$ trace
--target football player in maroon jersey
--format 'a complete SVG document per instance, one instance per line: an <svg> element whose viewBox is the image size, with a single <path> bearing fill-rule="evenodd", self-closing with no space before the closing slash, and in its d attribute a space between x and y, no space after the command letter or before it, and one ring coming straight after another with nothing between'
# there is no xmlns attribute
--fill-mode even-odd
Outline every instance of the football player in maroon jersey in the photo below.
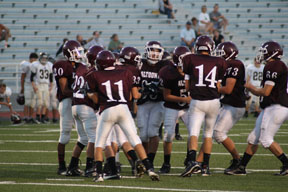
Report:
<svg viewBox="0 0 288 192"><path fill-rule="evenodd" d="M158 173L164 174L170 172L170 161L172 149L172 142L175 136L175 126L178 118L181 118L185 125L188 127L188 111L189 105L191 98L185 88L184 74L180 65L179 67L179 57L184 54L190 53L190 51L187 47L179 46L174 49L173 54L173 64L168 65L164 67L160 70L159 75L163 83L164 91L163 89L163 94L165 102L164 105L165 109L164 122L164 136L163 140L164 156L164 163Z"/></svg>
<svg viewBox="0 0 288 192"><path fill-rule="evenodd" d="M75 63L74 69L75 71L75 80L72 86L73 92L72 107L72 111L73 117L75 121L76 128L78 135L78 142L82 144L87 147L86 155L87 155L86 163L85 176L88 177L92 176L93 171L94 149L95 136L96 132L97 118L95 113L98 109L98 105L94 104L92 100L89 99L87 95L85 90L87 82L84 79L89 70L88 66L90 67L92 67L95 65L96 55L104 48L97 46L92 46L88 51L86 55L88 59L88 65L89 66L85 65L81 63ZM76 176L82 175L78 170L78 165L72 165L70 164L67 171L67 175ZM79 159L79 156L72 156L71 163L75 159Z"/></svg>
<svg viewBox="0 0 288 192"><path fill-rule="evenodd" d="M74 73L73 68L76 63L82 62L83 58L83 52L84 50L78 42L72 40L66 42L63 47L63 53L67 60L61 60L56 62L53 66L53 73L54 73L57 86L57 98L59 101L60 126L60 136L58 146L58 157L59 165L57 174L61 175L66 175L65 152L65 146L69 141L73 123L72 110L72 98L73 94L72 85L74 81ZM81 152L84 147L85 146L78 141L74 148L73 156L80 156ZM70 164L79 166L78 165L79 158L75 158Z"/></svg>
<svg viewBox="0 0 288 192"><path fill-rule="evenodd" d="M143 163L149 175L152 180L159 180L159 176L153 171L151 163L148 159L137 132L135 124L128 107L127 103L133 98L138 99L141 95L136 87L133 87L133 74L128 70L114 68L115 56L109 51L101 51L97 56L96 61L99 71L96 71L86 76L89 89L89 96L95 103L99 103L100 107L99 116L97 124L94 156L96 169L96 175L94 179L95 182L99 182L103 181L102 172L102 166L103 158L102 151L108 136L113 127L114 124L118 124L121 128L139 156ZM118 179L120 178L116 171L106 179Z"/></svg>
<svg viewBox="0 0 288 192"><path fill-rule="evenodd" d="M141 98L137 102L138 107L137 114L137 123L140 133L140 137L149 159L152 165L158 148L159 140L159 128L164 118L163 93L162 84L159 78L159 73L160 69L164 66L173 63L168 60L162 60L164 50L161 44L157 41L148 41L145 46L146 58L142 60L142 64L140 69L141 79L140 83L141 87L142 94Z"/></svg>
<svg viewBox="0 0 288 192"><path fill-rule="evenodd" d="M244 91L245 77L245 66L241 61L236 59L238 55L238 49L234 43L230 42L223 42L217 46L216 51L217 56L222 57L226 60L227 67L226 71L222 85L218 87L218 92L225 96L219 101L223 104L218 115L214 129L213 136L217 143L222 143L225 148L229 151L233 159L230 166L224 171L225 174L229 174L236 168L240 161L240 156L235 147L235 145L231 138L228 137L227 134L241 117L245 114L245 95Z"/></svg>
<svg viewBox="0 0 288 192"><path fill-rule="evenodd" d="M212 143L213 129L220 107L220 100L219 102L220 95L217 89L217 84L223 79L226 67L226 63L223 58L211 56L213 50L215 45L213 40L207 36L201 36L196 39L195 48L196 54L190 54L186 55L182 58L183 70L185 74L185 88L189 91L192 98L189 108L189 150L187 158L188 162L184 171L181 176L185 177L194 172L199 171L200 167L196 160L196 156L198 145L198 139L202 123L204 122L203 139L203 150L204 154L201 172L203 176L210 175L209 166L209 161L212 148Z"/></svg>
<svg viewBox="0 0 288 192"><path fill-rule="evenodd" d="M266 63L263 72L262 88L255 88L251 83L246 83L245 86L251 93L257 96L261 96L260 105L263 110L261 112L256 121L255 127L248 137L248 145L238 168L232 172L236 175L245 175L246 171L245 169L248 163L257 150L259 141L260 141L264 148L268 148L282 163L279 175L283 176L288 174L288 160L282 149L278 143L273 138L285 120L288 120L288 91L287 86L288 82L288 70L286 64L280 59L283 55L283 49L277 42L271 41L267 41L259 48L260 57L260 61L265 61Z"/></svg>

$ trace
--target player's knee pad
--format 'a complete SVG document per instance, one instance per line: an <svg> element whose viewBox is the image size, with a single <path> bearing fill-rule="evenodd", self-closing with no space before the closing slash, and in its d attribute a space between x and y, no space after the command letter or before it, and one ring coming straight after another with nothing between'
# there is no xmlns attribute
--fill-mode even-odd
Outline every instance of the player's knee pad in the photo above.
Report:
<svg viewBox="0 0 288 192"><path fill-rule="evenodd" d="M247 142L250 144L257 145L259 142L260 135L257 135L255 131L254 130L248 135Z"/></svg>
<svg viewBox="0 0 288 192"><path fill-rule="evenodd" d="M213 135L214 138L217 143L221 143L227 138L227 134L221 131L214 130Z"/></svg>
<svg viewBox="0 0 288 192"><path fill-rule="evenodd" d="M175 136L175 131L170 130L168 131L165 130L164 133L164 139L162 139L166 142L172 142Z"/></svg>
<svg viewBox="0 0 288 192"><path fill-rule="evenodd" d="M79 142L85 146L88 144L88 137L86 136L81 136L78 138L78 142ZM94 139L94 141L95 141L95 140Z"/></svg>
<svg viewBox="0 0 288 192"><path fill-rule="evenodd" d="M155 125L157 124L150 126L149 125L148 132L148 138L154 137L159 135L159 131L160 125Z"/></svg>
<svg viewBox="0 0 288 192"><path fill-rule="evenodd" d="M30 108L32 101L32 99L30 98L25 98L25 106L29 106Z"/></svg>
<svg viewBox="0 0 288 192"><path fill-rule="evenodd" d="M268 148L270 147L274 140L272 139L274 138L260 138L260 141L263 147L267 149Z"/></svg>
<svg viewBox="0 0 288 192"><path fill-rule="evenodd" d="M79 142L78 140L77 145L82 151L86 145L87 147L88 142L86 143L82 143L80 140Z"/></svg>
<svg viewBox="0 0 288 192"><path fill-rule="evenodd" d="M58 106L57 105L57 101L55 99L54 102L53 100L51 104L52 106L53 111L55 108L57 111Z"/></svg>
<svg viewBox="0 0 288 192"><path fill-rule="evenodd" d="M68 144L70 140L70 132L66 131L64 131L60 133L59 143L64 144Z"/></svg>
<svg viewBox="0 0 288 192"><path fill-rule="evenodd" d="M213 136L213 129L209 130L205 130L203 134L203 137L206 138L212 138Z"/></svg>
<svg viewBox="0 0 288 192"><path fill-rule="evenodd" d="M137 145L142 143L139 137L137 135L133 137L131 137L133 138L129 141L133 148Z"/></svg>

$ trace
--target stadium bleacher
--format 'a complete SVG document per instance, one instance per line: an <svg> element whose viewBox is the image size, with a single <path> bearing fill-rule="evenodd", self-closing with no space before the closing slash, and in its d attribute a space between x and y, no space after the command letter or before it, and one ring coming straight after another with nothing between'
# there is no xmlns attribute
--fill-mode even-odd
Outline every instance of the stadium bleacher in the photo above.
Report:
<svg viewBox="0 0 288 192"><path fill-rule="evenodd" d="M0 70L2 79L16 91L15 80L16 67L10 68L6 64L18 64L23 60L27 60L29 53L35 51L39 52L44 51L54 56L58 48L61 44L63 38L74 39L77 34L81 34L86 39L91 37L93 31L98 30L102 32L101 36L108 45L109 38L113 33L117 33L121 41L127 45L134 46L143 52L145 42L149 40L159 40L167 50L171 50L180 43L179 32L187 20L190 20L193 16L198 17L201 6L205 4L208 8L208 12L212 11L213 5L218 2L220 8L220 12L228 18L230 23L228 27L229 35L225 35L225 40L230 40L236 43L240 51L239 58L243 60L252 60L258 48L262 43L268 40L274 40L280 42L284 49L284 55L288 49L288 40L286 32L288 29L287 17L288 19L288 1L254 0L244 0L240 1L232 0L201 0L197 1L187 0L172 0L175 11L176 20L168 24L166 15L157 15L150 13L154 10L158 9L158 0L83 0L79 1L75 0L52 0L48 1L40 0L0 0L0 13L1 23L10 28L12 36L9 40L10 48L4 49L2 43L0 46L0 54L1 56L0 65L5 64Z"/></svg>

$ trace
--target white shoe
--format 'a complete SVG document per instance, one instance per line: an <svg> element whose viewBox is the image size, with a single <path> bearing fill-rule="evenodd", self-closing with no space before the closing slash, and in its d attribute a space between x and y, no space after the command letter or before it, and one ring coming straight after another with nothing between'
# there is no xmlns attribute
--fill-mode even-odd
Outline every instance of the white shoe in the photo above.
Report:
<svg viewBox="0 0 288 192"><path fill-rule="evenodd" d="M155 171L148 170L148 174L152 181L160 181L159 175L154 172Z"/></svg>

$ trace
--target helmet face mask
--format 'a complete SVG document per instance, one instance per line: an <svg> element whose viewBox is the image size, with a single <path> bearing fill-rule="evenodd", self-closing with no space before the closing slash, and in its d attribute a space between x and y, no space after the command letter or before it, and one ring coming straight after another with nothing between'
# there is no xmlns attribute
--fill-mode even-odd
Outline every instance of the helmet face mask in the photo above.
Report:
<svg viewBox="0 0 288 192"><path fill-rule="evenodd" d="M139 51L134 47L123 47L125 48L121 48L123 49L121 50L119 55L120 59L119 59L121 63L137 66L141 63L141 55Z"/></svg>
<svg viewBox="0 0 288 192"><path fill-rule="evenodd" d="M43 52L39 54L39 61L42 65L46 65L48 61L48 57L47 53L45 53Z"/></svg>
<svg viewBox="0 0 288 192"><path fill-rule="evenodd" d="M164 53L164 49L158 41L150 41L146 43L145 48L146 56L147 58L151 64L155 64L159 61L162 60L163 55Z"/></svg>
<svg viewBox="0 0 288 192"><path fill-rule="evenodd" d="M80 63L80 62L84 62L86 61L83 47L76 41L72 40L70 40L66 42L63 47L63 54L66 58L68 61Z"/></svg>
<svg viewBox="0 0 288 192"><path fill-rule="evenodd" d="M78 63L83 62L85 62L85 58L86 58L84 53L84 49L81 47L77 47L79 48L75 48L71 50L69 49L66 50L70 53L71 57L67 59L70 61L73 61Z"/></svg>
<svg viewBox="0 0 288 192"><path fill-rule="evenodd" d="M209 36L203 35L204 36L199 36L196 40L195 45L195 49L198 54L199 54L203 51L208 52L210 56L211 55L212 55L215 48L215 44L214 42Z"/></svg>
<svg viewBox="0 0 288 192"><path fill-rule="evenodd" d="M260 62L265 61L269 61L271 59L281 59L283 55L283 50L281 46L276 42L272 41L267 41L269 42L266 42L259 48L258 53L256 57L256 59Z"/></svg>
<svg viewBox="0 0 288 192"><path fill-rule="evenodd" d="M222 57L227 61L231 59L234 59L238 57L238 53L239 53L238 49L234 43L230 42L222 42L224 43L220 43L217 47L215 51L213 51L215 55L215 56L220 57Z"/></svg>

